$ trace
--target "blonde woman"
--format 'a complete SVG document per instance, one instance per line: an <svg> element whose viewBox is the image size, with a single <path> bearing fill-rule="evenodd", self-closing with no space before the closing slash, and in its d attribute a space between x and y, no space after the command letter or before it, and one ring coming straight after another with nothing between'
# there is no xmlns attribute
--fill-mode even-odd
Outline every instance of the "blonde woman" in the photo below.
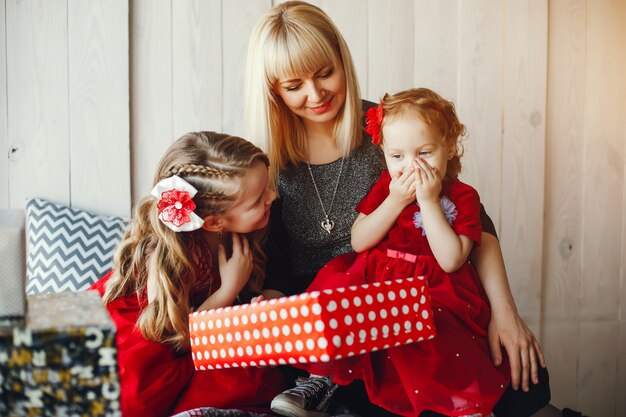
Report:
<svg viewBox="0 0 626 417"><path fill-rule="evenodd" d="M167 416L173 412L205 407L267 410L273 397L285 387L281 372L272 368L244 368L194 372L189 346L188 315L191 311L231 305L244 295L257 293L263 282L263 253L259 245L269 218L270 205L276 197L268 171L268 159L257 147L240 138L212 132L188 133L169 147L158 166L151 195L137 203L132 221L116 253L114 269L92 287L100 292L117 329L118 366L121 384L121 409L124 416Z"/></svg>
<svg viewBox="0 0 626 417"><path fill-rule="evenodd" d="M289 1L275 6L259 19L250 38L246 76L246 117L248 133L269 156L279 196L272 210L265 295L269 297L302 292L306 289L320 268L335 256L351 251L350 231L357 214L355 208L381 174L384 164L380 149L371 143L371 138L363 136L362 113L374 104L361 101L357 77L347 44L329 17L318 7L299 1ZM493 224L481 206L482 245L472 251L470 257L478 272L492 309L492 315L488 328L488 337L493 363L500 367L505 351L511 367L511 386L501 401L507 416L531 415L549 402L549 389L542 350L534 335L519 316L511 293ZM306 408L320 411L327 402L335 384L324 378L311 378L277 398L276 403L289 409L289 415L307 416ZM335 396L368 417L389 414L369 403L362 386L353 385L337 389ZM552 408L545 408L542 412L551 415Z"/></svg>

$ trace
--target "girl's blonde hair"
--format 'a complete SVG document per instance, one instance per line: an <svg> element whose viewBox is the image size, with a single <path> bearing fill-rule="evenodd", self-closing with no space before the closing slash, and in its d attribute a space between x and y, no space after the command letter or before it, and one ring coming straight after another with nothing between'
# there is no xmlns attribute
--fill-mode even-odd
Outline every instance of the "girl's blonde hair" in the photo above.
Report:
<svg viewBox="0 0 626 417"><path fill-rule="evenodd" d="M437 128L442 135L442 141L445 146L453 146L455 151L453 157L447 161L446 177L457 178L461 170L461 158L463 154L462 138L465 134L467 128L459 121L453 102L447 100L432 90L425 88L418 88L403 91L392 95L386 94L381 102L384 115L381 131L381 145L384 141L383 130L384 125L400 114L411 113L416 114L428 125Z"/></svg>
<svg viewBox="0 0 626 417"><path fill-rule="evenodd" d="M349 49L344 39L329 17L318 7L299 1L288 1L274 7L259 19L252 32L248 48L246 76L246 121L249 137L269 154L273 179L279 170L286 168L290 164L296 164L307 160L306 133L301 119L290 111L281 98L273 91L276 81L283 78L291 78L314 72L330 64L343 66L346 83L346 99L336 118L333 135L336 143L346 156L361 140L362 135L360 122L362 115L359 85Z"/></svg>
<svg viewBox="0 0 626 417"><path fill-rule="evenodd" d="M188 315L191 311L190 302L191 290L199 279L197 265L190 252L192 247L198 247L208 234L203 228L192 232L173 232L158 219L157 198L149 196L142 199L135 207L133 219L114 257L115 271L107 283L104 298L105 303L134 294L141 296L146 294L149 275L156 286L156 297L141 313L137 324L142 333L148 340L170 344L179 350L188 347ZM257 147L241 138L213 132L196 132L186 134L171 145L160 161L152 185L165 178L177 175L199 190L193 199L196 205L195 213L202 218L212 214L225 214L236 202L240 195L242 177L252 165L259 161L268 166L269 162L266 155ZM253 274L247 285L250 290L258 292L263 282L265 257L261 248L262 230L248 234L253 252ZM213 259L217 261L217 254L206 254Z"/></svg>

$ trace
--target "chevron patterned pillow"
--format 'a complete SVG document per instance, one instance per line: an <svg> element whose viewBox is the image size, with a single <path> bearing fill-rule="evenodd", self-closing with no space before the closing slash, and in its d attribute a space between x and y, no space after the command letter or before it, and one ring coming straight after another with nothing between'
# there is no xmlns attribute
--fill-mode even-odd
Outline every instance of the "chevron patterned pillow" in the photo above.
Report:
<svg viewBox="0 0 626 417"><path fill-rule="evenodd" d="M27 234L28 239L27 258L27 276L26 293L37 294L85 290L112 267L114 251L120 241L127 222L121 217L98 216L82 210L52 203L42 199L32 198L26 200Z"/></svg>

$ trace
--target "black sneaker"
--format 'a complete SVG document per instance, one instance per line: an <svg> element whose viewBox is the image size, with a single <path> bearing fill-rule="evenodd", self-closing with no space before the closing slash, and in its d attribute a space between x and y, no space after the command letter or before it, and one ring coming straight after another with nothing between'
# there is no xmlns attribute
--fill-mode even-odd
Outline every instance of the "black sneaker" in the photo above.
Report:
<svg viewBox="0 0 626 417"><path fill-rule="evenodd" d="M568 408L564 408L562 411L562 416L565 417L587 417L580 412Z"/></svg>
<svg viewBox="0 0 626 417"><path fill-rule="evenodd" d="M309 378L299 378L296 382L296 387L285 391L274 398L271 404L272 411L283 416L292 417L325 417L329 415L324 412L337 386L327 377L311 377Z"/></svg>

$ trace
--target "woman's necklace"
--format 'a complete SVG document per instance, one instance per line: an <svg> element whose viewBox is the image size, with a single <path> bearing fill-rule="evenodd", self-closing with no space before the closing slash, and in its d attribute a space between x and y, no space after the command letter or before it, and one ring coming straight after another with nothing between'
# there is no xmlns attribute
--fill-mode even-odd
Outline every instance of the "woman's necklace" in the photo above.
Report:
<svg viewBox="0 0 626 417"><path fill-rule="evenodd" d="M329 215L330 216L338 187L340 180L345 159L345 157L342 157L341 163L337 180L333 194L331 199L330 206L327 213L322 200L317 186L312 172L311 167L308 161L306 162L317 196L324 215L324 218L321 223L321 228L330 234L333 229L335 225L334 221L330 219Z"/></svg>

